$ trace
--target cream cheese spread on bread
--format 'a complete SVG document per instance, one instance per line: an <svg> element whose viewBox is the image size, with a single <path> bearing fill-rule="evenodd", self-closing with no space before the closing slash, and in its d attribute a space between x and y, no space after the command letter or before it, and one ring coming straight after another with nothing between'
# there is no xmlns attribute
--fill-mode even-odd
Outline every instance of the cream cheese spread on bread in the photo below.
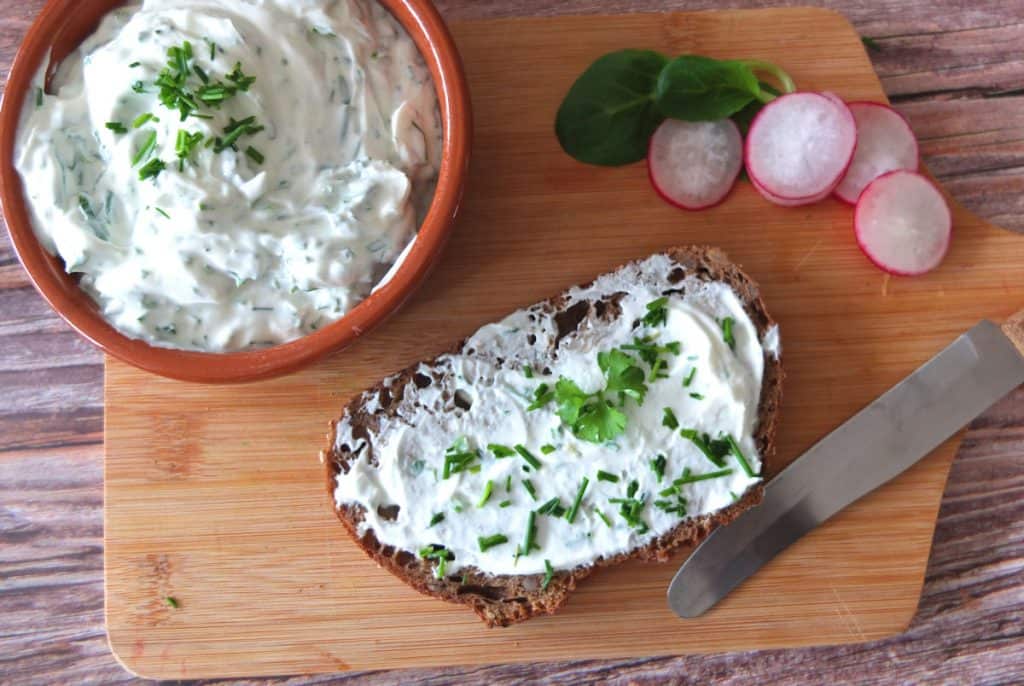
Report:
<svg viewBox="0 0 1024 686"><path fill-rule="evenodd" d="M370 530L381 543L437 560L439 576L470 566L488 574L542 574L579 567L641 547L678 526L682 520L727 508L760 480L761 460L754 437L767 352L738 295L726 284L689 275L677 281L669 277L676 264L666 255L655 255L569 291L560 315L552 316L538 304L478 330L456 354L443 355L430 365L421 365L390 413L372 427L354 427L346 415L336 427L336 445L356 456L335 480L335 505L362 505L361 535ZM379 400L367 396L362 399L370 411Z"/></svg>

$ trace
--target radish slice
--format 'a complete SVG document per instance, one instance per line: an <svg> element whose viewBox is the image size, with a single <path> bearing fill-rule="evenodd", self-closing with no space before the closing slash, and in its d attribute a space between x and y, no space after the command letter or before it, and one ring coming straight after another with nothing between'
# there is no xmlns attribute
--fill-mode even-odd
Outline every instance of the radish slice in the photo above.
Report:
<svg viewBox="0 0 1024 686"><path fill-rule="evenodd" d="M836 96L813 93L794 93L779 97L766 105L753 121L747 137L745 155L748 174L765 197L774 202L781 199L793 204L808 204L816 202L831 193L839 183L852 159L857 140L856 123L848 108Z"/></svg>
<svg viewBox="0 0 1024 686"><path fill-rule="evenodd" d="M930 180L916 172L897 170L883 175L869 184L858 198L854 218L854 226L858 244L869 259L882 269L892 274L909 276L923 274L938 266L946 254L951 240L952 220L949 208L943 196Z"/></svg>
<svg viewBox="0 0 1024 686"><path fill-rule="evenodd" d="M768 200L777 205L788 207L792 207L806 205L816 203L828 197L831 193L831 190L809 198L793 199L782 198L773 194L766 189L759 185L755 179L751 178L752 185Z"/></svg>
<svg viewBox="0 0 1024 686"><path fill-rule="evenodd" d="M669 203L688 210L704 209L719 204L734 186L742 166L743 154L742 137L735 123L728 119L708 122L692 122L669 119L660 125L651 138L648 156L648 166L651 182L658 194Z"/></svg>
<svg viewBox="0 0 1024 686"><path fill-rule="evenodd" d="M869 183L883 174L895 170L917 171L919 153L917 141L908 123L904 117L888 106L871 102L855 102L848 105L857 123L858 141L851 165L835 192L840 199L850 204L855 204L860 194Z"/></svg>

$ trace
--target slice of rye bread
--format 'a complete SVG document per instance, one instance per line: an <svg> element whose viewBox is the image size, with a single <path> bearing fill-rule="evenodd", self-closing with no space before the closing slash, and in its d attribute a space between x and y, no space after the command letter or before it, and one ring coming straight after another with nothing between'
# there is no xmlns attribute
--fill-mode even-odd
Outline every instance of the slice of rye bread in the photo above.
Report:
<svg viewBox="0 0 1024 686"><path fill-rule="evenodd" d="M348 462L357 457L336 442L338 423L349 421L358 437L367 439L383 417L392 417L407 385L424 381L416 378L420 363L415 364L356 397L346 407L341 418L332 423L329 446L322 455L327 467L327 487L333 509L350 535L369 557L422 594L470 606L488 626L507 626L541 614L552 614L564 605L578 582L600 567L617 564L629 559L664 562L681 547L699 543L716 527L729 522L762 499L763 485L752 487L734 505L711 514L687 518L675 528L642 547L612 557L597 559L590 565L556 573L546 588L541 589L543 575L492 575L468 566L443 579L435 578L433 562L420 559L414 551L399 550L379 542L371 529L361 535L358 530L364 514L361 504L334 505L334 490L339 472L348 472ZM758 286L718 248L688 247L665 252L679 267L671 272L665 291L691 274L702 280L724 282L730 286L742 302L762 341L773 323L760 296ZM766 352L755 440L764 466L773 454L783 374L780 360ZM539 304L543 312L556 319L560 338L576 329L583 320L597 321L617 315L614 303L578 303L569 309L565 292ZM448 352L463 352L464 340Z"/></svg>

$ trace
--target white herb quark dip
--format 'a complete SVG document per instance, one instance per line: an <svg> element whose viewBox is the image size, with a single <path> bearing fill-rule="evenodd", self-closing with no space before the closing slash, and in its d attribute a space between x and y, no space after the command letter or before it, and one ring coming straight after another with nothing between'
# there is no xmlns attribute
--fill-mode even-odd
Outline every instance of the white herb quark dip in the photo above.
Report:
<svg viewBox="0 0 1024 686"><path fill-rule="evenodd" d="M471 566L485 573L521 575L572 569L639 548L677 527L684 519L713 513L730 506L760 481L762 458L755 439L766 358L777 358L778 330L772 327L763 342L738 296L727 284L688 277L674 286L682 295L661 296L675 264L666 255L656 255L569 291L565 310L580 302L616 300L621 311L610 323L583 322L577 331L561 339L555 321L535 307L519 311L472 334L461 353L447 354L417 369L418 377L435 382L406 384L392 415L379 415L379 425L366 429L344 416L336 428L336 449L356 456L334 482L335 506L361 505L360 536L371 530L382 544L415 553L439 544L453 556L444 564L447 574ZM535 407L538 390L569 378L588 394L605 384L599 356L619 348L640 359L632 345L640 338L666 348L656 369L645 364L647 390L641 401L623 401L624 431L612 440L592 443L567 430L555 401ZM688 429L712 437L731 436L736 446L715 465L696 443L683 434ZM473 456L472 467L444 475L452 445ZM554 499L566 510L578 502L576 516L543 516L544 505ZM381 407L377 392L369 391L361 401L370 415ZM622 499L636 502L633 520L624 516ZM532 522L536 550L522 552ZM531 466L518 451L501 448L522 447L538 464ZM650 319L652 304L662 304L662 317Z"/></svg>
<svg viewBox="0 0 1024 686"><path fill-rule="evenodd" d="M37 234L48 251L62 258L111 323L124 334L164 347L227 352L291 341L335 321L366 297L408 246L432 197L440 164L442 131L437 98L428 69L411 38L381 5L363 0L147 0L108 14L95 34L62 63L47 95L42 70L37 76L20 124L16 157ZM157 81L169 68L174 75L175 50L186 52L188 116L168 105Z"/></svg>

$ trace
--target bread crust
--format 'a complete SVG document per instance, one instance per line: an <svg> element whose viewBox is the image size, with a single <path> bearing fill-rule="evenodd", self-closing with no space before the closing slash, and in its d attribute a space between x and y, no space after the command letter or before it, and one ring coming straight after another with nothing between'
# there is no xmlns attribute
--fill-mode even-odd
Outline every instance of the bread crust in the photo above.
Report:
<svg viewBox="0 0 1024 686"><path fill-rule="evenodd" d="M378 541L371 529L361 536L358 529L364 515L360 505L336 506L334 500L336 478L354 456L340 450L336 440L338 423L346 417L352 425L372 431L410 383L422 363L418 362L356 397L346 407L341 418L332 422L327 449L323 452L330 505L346 530L360 548L379 565L425 595L468 606L489 626L507 626L543 614L552 614L565 604L578 583L598 569L633 559L656 562L665 562L681 547L698 544L717 527L733 520L746 510L760 502L764 491L762 483L749 489L740 500L729 507L714 513L686 519L676 527L642 547L610 557L597 559L592 564L556 573L546 588L541 588L543 575L492 575L471 567L461 569L460 574L436 579L432 561L420 559L414 551L397 550ZM724 282L731 287L743 304L761 340L775 323L768 313L756 283L717 248L694 246L676 248L665 252L686 274L703 280ZM758 410L759 419L754 437L765 469L774 453L774 441L782 393L783 372L780 360L766 351L761 393ZM544 301L553 313L562 312L567 300L563 293ZM366 397L375 397L379 400L379 409L374 413L367 412L364 406ZM461 352L466 341L462 341L441 355Z"/></svg>

